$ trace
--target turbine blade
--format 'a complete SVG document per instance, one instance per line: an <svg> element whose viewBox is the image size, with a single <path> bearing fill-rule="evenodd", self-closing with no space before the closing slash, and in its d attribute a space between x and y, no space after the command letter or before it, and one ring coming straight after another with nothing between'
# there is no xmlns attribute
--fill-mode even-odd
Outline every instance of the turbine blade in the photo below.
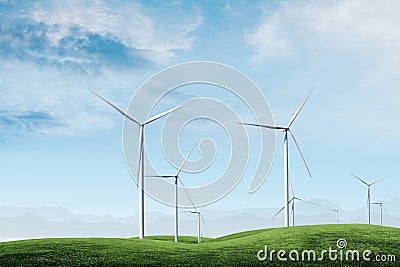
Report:
<svg viewBox="0 0 400 267"><path fill-rule="evenodd" d="M142 156L144 148L144 128L141 124L139 127L139 154L138 171L137 188L139 187L141 174L142 170L140 169L143 168L142 161ZM144 177L141 178L144 179Z"/></svg>
<svg viewBox="0 0 400 267"><path fill-rule="evenodd" d="M199 212L201 213L205 207L203 206L200 210Z"/></svg>
<svg viewBox="0 0 400 267"><path fill-rule="evenodd" d="M176 176L170 175L151 175L147 176L146 174L146 177L153 178L173 178Z"/></svg>
<svg viewBox="0 0 400 267"><path fill-rule="evenodd" d="M152 117L143 123L143 124L147 124L152 122L171 113L191 103L197 99L195 99L183 103L175 107L163 112L156 115Z"/></svg>
<svg viewBox="0 0 400 267"><path fill-rule="evenodd" d="M390 215L384 205L382 205L382 206L384 210L387 215Z"/></svg>
<svg viewBox="0 0 400 267"><path fill-rule="evenodd" d="M309 201L305 200L301 198L296 197L295 199L305 202L307 202L307 203L322 207L322 205Z"/></svg>
<svg viewBox="0 0 400 267"><path fill-rule="evenodd" d="M370 184L371 185L372 185L381 181L389 177L387 176L384 177L375 181Z"/></svg>
<svg viewBox="0 0 400 267"><path fill-rule="evenodd" d="M205 227L207 228L207 225L202 215L200 213L200 217Z"/></svg>
<svg viewBox="0 0 400 267"><path fill-rule="evenodd" d="M295 196L291 182L290 183L290 187L292 195L293 196Z"/></svg>
<svg viewBox="0 0 400 267"><path fill-rule="evenodd" d="M250 126L256 126L258 127L271 129L278 130L286 130L287 128L279 126L275 126L265 125L260 124L244 123L238 123L240 124Z"/></svg>
<svg viewBox="0 0 400 267"><path fill-rule="evenodd" d="M180 182L183 188L191 203L196 212L198 212L198 211L195 205L188 192L182 181L178 176L177 178Z"/></svg>
<svg viewBox="0 0 400 267"><path fill-rule="evenodd" d="M352 175L366 185L368 186L370 185L359 177L357 176L353 173L351 173Z"/></svg>
<svg viewBox="0 0 400 267"><path fill-rule="evenodd" d="M310 96L315 87L315 86L314 84L310 92L298 108L292 116L290 120L289 121L288 126L285 128L290 128L290 127L300 112L306 102Z"/></svg>
<svg viewBox="0 0 400 267"><path fill-rule="evenodd" d="M382 198L380 202L383 203L386 196L388 192L389 191L386 191Z"/></svg>
<svg viewBox="0 0 400 267"><path fill-rule="evenodd" d="M284 207L283 207L271 218L273 219L274 218L281 213L284 209Z"/></svg>
<svg viewBox="0 0 400 267"><path fill-rule="evenodd" d="M290 135L295 144L296 147L300 155L307 170L310 177L312 177L310 170L303 155L297 142L294 136L291 132L289 129L289 131Z"/></svg>
<svg viewBox="0 0 400 267"><path fill-rule="evenodd" d="M178 171L176 175L177 176L179 175L184 165L188 159L190 155L195 147L197 143L195 143L189 152L184 160L179 167Z"/></svg>
<svg viewBox="0 0 400 267"><path fill-rule="evenodd" d="M89 89L88 89L89 91L101 99L112 107L128 119L134 122L139 125L140 125L140 122L127 113L125 112L121 109L103 97L95 92Z"/></svg>

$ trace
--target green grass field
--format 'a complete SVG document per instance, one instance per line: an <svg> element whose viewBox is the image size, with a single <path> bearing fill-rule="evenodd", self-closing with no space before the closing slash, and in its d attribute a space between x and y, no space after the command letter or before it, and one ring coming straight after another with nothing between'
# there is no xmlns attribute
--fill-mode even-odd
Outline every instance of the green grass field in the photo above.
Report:
<svg viewBox="0 0 400 267"><path fill-rule="evenodd" d="M170 266L250 266L259 265L282 266L335 266L339 264L343 266L400 266L400 229L396 228L367 225L317 225L313 226L305 226L267 229L244 232L218 238L205 238L201 244L197 244L197 237L180 237L181 243L173 243L173 237L168 236L146 237L144 241L136 238L127 239L109 238L70 238L29 240L0 243L0 266L133 266L137 265ZM343 260L347 250L357 249L360 253L361 261L330 261L327 253L323 261L308 261L308 257L303 261L295 262L290 260L286 253L287 262L279 261L275 252L273 261L259 261L256 253L267 245L269 251L273 249L277 251L283 249L289 253L293 248L301 254L303 250L315 250L317 259L321 254L321 250L332 248L340 251L336 243L339 238L347 239L347 247L343 249ZM384 264L376 262L366 262L361 259L363 250L371 250L370 259L374 260L376 255L392 255L396 256L396 262L388 262Z"/></svg>

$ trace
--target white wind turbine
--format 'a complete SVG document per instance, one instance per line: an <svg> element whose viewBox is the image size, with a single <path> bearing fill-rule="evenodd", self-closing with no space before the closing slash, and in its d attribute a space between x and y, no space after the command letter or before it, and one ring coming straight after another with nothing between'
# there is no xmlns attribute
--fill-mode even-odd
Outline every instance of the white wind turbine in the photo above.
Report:
<svg viewBox="0 0 400 267"><path fill-rule="evenodd" d="M381 181L386 178L387 178L387 176L383 178L377 180L371 183L368 183L359 177L352 173L353 176L363 183L368 186L367 197L367 203L368 219L368 223L369 225L371 221L370 212L371 204L370 199L370 195L371 187L372 185L377 183Z"/></svg>
<svg viewBox="0 0 400 267"><path fill-rule="evenodd" d="M185 211L193 214L197 214L198 222L198 243L201 243L201 220L206 227L207 227L204 219L202 215L201 214L202 210L203 212L204 207L199 211L198 212L196 208L195 207L194 205L195 211Z"/></svg>
<svg viewBox="0 0 400 267"><path fill-rule="evenodd" d="M139 143L139 156L138 179L138 186L140 187L139 194L139 238L144 240L144 230L145 226L144 221L144 196L145 198L144 189L144 129L146 125L167 115L177 110L178 109L183 107L194 101L194 100L184 103L173 108L158 114L148 119L144 122L140 122L132 116L121 109L103 97L92 90L87 89L102 100L108 104L129 120L135 123L139 126L139 136L140 134Z"/></svg>
<svg viewBox="0 0 400 267"><path fill-rule="evenodd" d="M285 226L288 227L289 225L289 167L288 156L289 158L288 151L288 134L290 135L307 169L308 173L311 178L311 173L302 153L298 144L294 136L290 130L290 127L296 118L306 102L311 94L315 86L313 87L308 95L295 112L292 116L287 126L280 126L256 124L246 123L239 123L244 125L255 126L275 130L282 130L284 133L284 199L285 221Z"/></svg>
<svg viewBox="0 0 400 267"><path fill-rule="evenodd" d="M382 211L383 208L388 215L388 213L386 209L383 205L384 200L384 196L381 200L382 201L376 202L374 202L370 204L379 205L380 207L380 224L382 227L383 223L383 221L382 214L383 216Z"/></svg>
<svg viewBox="0 0 400 267"><path fill-rule="evenodd" d="M194 204L187 191L186 192L186 188L183 183L179 176L180 173L184 165L188 159L193 150L196 145L194 145L184 160L179 167L177 173L174 175L158 175L148 176L146 177L151 177L155 178L155 177L167 179L170 178L174 178L175 180L174 185L175 183L175 239L174 237L175 242L178 242L178 193L178 179L181 184L193 206L194 206Z"/></svg>
<svg viewBox="0 0 400 267"><path fill-rule="evenodd" d="M292 226L295 226L295 201L297 200L314 205L322 207L321 206L321 205L316 203L305 200L296 196L295 196L292 185L290 183L290 187L292 195L288 203L292 203L292 207L291 211L292 215ZM272 217L274 218L278 215L283 211L285 207L283 207Z"/></svg>
<svg viewBox="0 0 400 267"><path fill-rule="evenodd" d="M337 209L331 209L332 212L333 210L336 214L336 223L339 223L339 210Z"/></svg>

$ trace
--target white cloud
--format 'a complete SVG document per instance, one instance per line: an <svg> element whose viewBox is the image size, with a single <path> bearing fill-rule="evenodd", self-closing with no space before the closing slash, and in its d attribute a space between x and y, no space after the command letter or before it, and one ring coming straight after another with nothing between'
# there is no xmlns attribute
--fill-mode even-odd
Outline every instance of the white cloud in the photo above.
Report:
<svg viewBox="0 0 400 267"><path fill-rule="evenodd" d="M27 130L40 134L53 135L83 135L99 131L110 130L118 123L122 123L114 113L110 113L106 106L86 90L86 88L112 90L123 88L128 91L129 85L133 85L138 78L135 74L122 79L122 74L107 72L102 75L79 75L73 72L50 67L42 68L32 63L14 61L0 68L0 92L1 96L0 111L0 118L11 121L12 125L2 125L8 131L2 131L1 135L7 135L16 133L23 133ZM48 120L36 120L34 116L20 117L32 113L38 112L50 117ZM120 90L119 95L126 96L125 92ZM132 92L125 98L127 104Z"/></svg>
<svg viewBox="0 0 400 267"><path fill-rule="evenodd" d="M273 111L290 109L287 102L281 104L282 92L292 95L298 94L299 85L310 85L317 82L313 112L305 116L303 127L312 127L316 120L324 125L315 131L315 137L331 133L331 137L325 140L330 143L334 140L341 142L368 142L372 140L395 141L397 144L400 127L392 124L399 119L400 109L398 102L400 98L400 27L400 2L392 0L384 1L362 0L315 1L282 1L279 7L265 9L260 24L244 36L254 50L254 62L269 62L272 70L275 63L286 71L282 73L281 81L277 80L273 87L282 90L276 91L278 104ZM345 134L338 133L339 129L352 129ZM306 119L311 116L315 116L308 120L309 126Z"/></svg>
<svg viewBox="0 0 400 267"><path fill-rule="evenodd" d="M122 118L112 112L100 101L85 89L89 88L96 90L107 96L118 96L111 101L125 108L134 90L162 64L168 63L179 51L190 50L195 40L191 33L202 24L202 18L190 9L180 12L176 11L181 7L165 7L154 9L136 2L91 0L53 1L42 0L32 3L18 3L9 5L7 11L9 16L3 19L4 25L0 39L4 51L11 52L2 54L3 60L0 66L0 118L9 123L8 133L28 128L32 131L42 134L79 135L113 128L117 123L122 122ZM32 116L24 117L24 114L36 114L36 112L51 119L41 120Z"/></svg>
<svg viewBox="0 0 400 267"><path fill-rule="evenodd" d="M287 54L292 50L291 43L281 34L284 30L278 21L279 19L277 15L272 15L274 16L270 17L263 23L253 32L246 35L247 42L252 45L257 55L257 57L263 59L267 57L274 56L279 56Z"/></svg>
<svg viewBox="0 0 400 267"><path fill-rule="evenodd" d="M329 49L373 49L373 51L393 56L400 57L399 47L400 43L400 18L398 14L400 10L400 2L393 0L384 1L364 0L341 0L337 1L283 1L277 9L264 9L262 22L245 36L247 42L254 48L257 58L265 59L274 55L297 53L307 45L323 47Z"/></svg>
<svg viewBox="0 0 400 267"><path fill-rule="evenodd" d="M178 20L173 21L164 19L165 15L156 17L146 14L146 8L132 1L115 3L115 1L112 6L101 0L86 0L84 1L75 0L71 1L57 1L41 2L35 5L30 15L33 20L50 25L59 25L47 36L56 47L62 38L70 35L70 29L74 27L78 26L89 32L108 38L114 38L121 42L127 47L146 51L143 56L157 63L164 63L169 59L175 57L175 50L191 50L195 38L189 34L202 24L202 18L195 14L182 15Z"/></svg>

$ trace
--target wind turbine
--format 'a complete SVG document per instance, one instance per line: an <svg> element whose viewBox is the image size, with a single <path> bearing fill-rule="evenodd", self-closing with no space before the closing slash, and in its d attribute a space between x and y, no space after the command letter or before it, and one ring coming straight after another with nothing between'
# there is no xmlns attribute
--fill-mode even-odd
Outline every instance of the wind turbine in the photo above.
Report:
<svg viewBox="0 0 400 267"><path fill-rule="evenodd" d="M126 118L131 121L135 123L139 126L139 147L140 145L139 152L139 156L138 179L138 184L140 188L139 193L139 238L144 240L144 230L145 226L144 221L144 196L145 198L144 189L144 129L146 125L167 115L189 104L194 101L194 100L183 103L173 108L158 114L150 118L143 122L140 122L132 116L121 109L103 97L92 90L87 89L92 93L98 97L116 110Z"/></svg>
<svg viewBox="0 0 400 267"><path fill-rule="evenodd" d="M290 183L290 187L292 195L292 196L288 203L292 203L292 207L291 211L292 215L292 226L295 226L295 212L294 214L295 208L295 201L298 200L307 203L322 207L321 206L321 205L316 203L305 200L296 196L295 196L292 185ZM285 207L283 207L272 217L274 218L283 211Z"/></svg>
<svg viewBox="0 0 400 267"><path fill-rule="evenodd" d="M260 124L244 123L240 123L245 125L254 126L275 130L282 130L284 133L284 199L285 221L285 226L288 227L289 225L289 167L288 156L289 158L288 151L288 134L291 137L304 163L310 177L312 177L311 173L302 153L298 144L293 134L290 130L290 127L296 118L306 102L311 94L315 86L314 85L310 92L292 116L287 126L264 125Z"/></svg>
<svg viewBox="0 0 400 267"><path fill-rule="evenodd" d="M339 210L337 209L331 209L332 212L333 210L336 214L336 223L339 223Z"/></svg>
<svg viewBox="0 0 400 267"><path fill-rule="evenodd" d="M384 197L380 200L382 201L376 202L374 202L370 204L379 205L380 207L380 223L381 227L383 225L382 214L382 210L383 208L388 215L388 213L386 209L383 205Z"/></svg>
<svg viewBox="0 0 400 267"><path fill-rule="evenodd" d="M351 173L353 176L363 183L368 186L367 197L367 201L368 219L368 224L370 224L370 218L371 220L370 213L370 209L371 205L370 200L370 195L371 187L372 185L377 183L381 181L386 178L387 178L387 176L377 180L371 183L368 183L359 177L352 173Z"/></svg>
<svg viewBox="0 0 400 267"><path fill-rule="evenodd" d="M196 208L195 209L196 211L185 211L193 214L197 214L198 222L198 243L201 243L201 222L200 222L202 219L203 224L207 227L203 217L201 214L202 210L203 212L204 207L199 211L198 212Z"/></svg>
<svg viewBox="0 0 400 267"><path fill-rule="evenodd" d="M175 239L174 237L175 242L178 242L178 180L182 185L189 198L192 203L193 207L194 206L193 202L188 194L186 190L186 188L183 183L179 176L180 173L184 165L188 159L193 150L196 145L194 145L184 160L179 167L177 173L174 175L164 175L146 176L149 177L157 177L166 179L170 178L174 178L175 180L175 228Z"/></svg>

